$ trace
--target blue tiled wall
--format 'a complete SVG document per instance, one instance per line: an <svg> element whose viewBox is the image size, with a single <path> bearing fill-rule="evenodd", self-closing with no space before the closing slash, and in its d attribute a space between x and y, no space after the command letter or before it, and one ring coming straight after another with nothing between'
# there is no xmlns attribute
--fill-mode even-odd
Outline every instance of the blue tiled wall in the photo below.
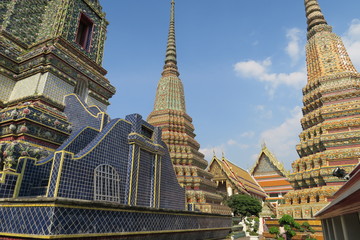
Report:
<svg viewBox="0 0 360 240"><path fill-rule="evenodd" d="M97 129L90 128L86 126L81 128L76 132L69 137L57 150L64 150L76 154L83 149L98 135L99 131L95 130Z"/></svg>
<svg viewBox="0 0 360 240"><path fill-rule="evenodd" d="M182 210L185 208L185 191L178 184L166 145L161 140L161 129L154 127L142 119L141 115L135 114L126 116L125 120L119 119L110 120L106 114L98 113L96 109L90 109L74 95L68 95L66 99L66 110L69 120L73 121L74 129L69 138L52 154L45 159L40 161L24 158L20 159L17 170L17 174L23 174L18 197L32 197L37 196L58 197L72 199L110 201L116 201L121 204L129 205ZM119 177L120 187L107 191L110 195L116 192L116 196L120 196L120 200L95 197L95 169L101 165L105 165L114 170ZM13 197L16 183L18 176L14 175L7 175L3 184L0 183L0 197ZM109 190L112 182L107 180L97 186ZM109 173L103 173L106 179Z"/></svg>
<svg viewBox="0 0 360 240"><path fill-rule="evenodd" d="M17 180L18 180L18 176L13 174L8 174L0 173L0 176L2 180L4 177L4 183L0 183L0 196L3 198L9 198L13 197L14 192Z"/></svg>
<svg viewBox="0 0 360 240"><path fill-rule="evenodd" d="M121 203L125 204L125 194L128 160L128 156L129 146L127 142L127 136L130 131L130 125L122 120L114 120L106 126L104 130L100 133L77 155L73 155L69 153L63 153L63 160L59 185L58 188L58 197L89 200L94 200L94 169L101 164L107 164L115 168L118 173L119 173L121 181L120 192L122 199ZM56 179L52 179L52 181L59 181Z"/></svg>
<svg viewBox="0 0 360 240"><path fill-rule="evenodd" d="M7 232L22 234L47 235L61 235L86 234L99 233L97 234L112 233L141 232L194 229L230 228L231 224L231 217L227 216L212 216L205 214L183 213L154 211L143 209L116 207L107 207L103 206L98 208L92 207L63 207L59 206L46 206L40 207L33 206L23 207L1 207L0 210L0 233ZM66 203L67 206L73 203Z"/></svg>
<svg viewBox="0 0 360 240"><path fill-rule="evenodd" d="M161 166L161 170L160 193L161 191L160 198L160 208L179 209L184 209L178 207L185 205L185 190L179 185L174 171L170 156L167 151L164 156L162 156ZM179 197L180 193L184 197Z"/></svg>
<svg viewBox="0 0 360 240"><path fill-rule="evenodd" d="M18 170L19 173L24 172L24 174L21 182L21 186L18 197L41 196L45 196L46 194L52 162L51 159L39 165L35 164L36 159L28 159L24 158L19 161Z"/></svg>
<svg viewBox="0 0 360 240"><path fill-rule="evenodd" d="M140 158L139 171L138 178L137 201L136 205L141 206L153 206L154 194L154 185L155 163L155 155L141 149L140 154Z"/></svg>
<svg viewBox="0 0 360 240"><path fill-rule="evenodd" d="M108 116L103 118L98 109L92 107L90 108L82 101L80 99L77 95L73 94L65 96L65 104L66 106L64 111L72 125L74 131L76 131L80 128L87 126L97 129L101 129L103 125L107 124L104 121L108 120Z"/></svg>

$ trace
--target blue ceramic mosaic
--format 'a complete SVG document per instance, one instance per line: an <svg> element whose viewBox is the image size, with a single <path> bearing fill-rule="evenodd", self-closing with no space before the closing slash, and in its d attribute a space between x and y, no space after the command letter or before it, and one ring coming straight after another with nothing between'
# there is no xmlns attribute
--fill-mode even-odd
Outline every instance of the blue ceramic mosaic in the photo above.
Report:
<svg viewBox="0 0 360 240"><path fill-rule="evenodd" d="M78 96L74 94L71 94L65 97L65 105L67 106L64 111L67 116L69 121L72 123L73 131L77 131L80 128L86 126L94 128L100 130L102 126L102 125L107 123L103 123L102 118L103 114L100 114L99 110L93 107L88 107L84 102L80 100ZM105 119L108 120L108 118Z"/></svg>
<svg viewBox="0 0 360 240"><path fill-rule="evenodd" d="M3 179L4 177L4 184L0 184L0 196L3 198L9 198L13 197L16 184L18 180L18 175L0 173L0 177Z"/></svg>
<svg viewBox="0 0 360 240"><path fill-rule="evenodd" d="M42 196L46 195L47 188L49 180L49 175L52 165L52 161L48 161L41 164L35 163L35 159L22 159L19 162L18 171L19 173L24 172L28 173L22 175L21 187L19 193L18 197Z"/></svg>
<svg viewBox="0 0 360 240"><path fill-rule="evenodd" d="M69 119L74 121L72 134L56 151L39 160L25 156L20 158L15 172L1 176L4 182L0 184L0 197L9 199L0 204L0 234L24 234L30 236L50 236L63 235L75 237L85 234L117 234L141 232L186 230L192 231L198 229L227 229L231 224L231 218L224 216L212 216L205 214L177 211L185 209L185 190L178 184L171 160L165 144L161 139L161 129L152 126L143 120L139 114L128 115L125 119L110 119L107 115L94 108L89 109L86 105L74 95L66 96L66 112Z"/></svg>
<svg viewBox="0 0 360 240"><path fill-rule="evenodd" d="M20 234L43 235L70 235L93 234L139 232L162 231L172 230L173 231L180 230L222 228L228 228L231 224L231 217L227 216L211 216L207 214L195 213L183 214L185 213L166 211L156 211L148 209L141 209L117 206L109 207L104 211L105 206L98 205L94 207L87 206L77 207L64 207L70 205L79 204L79 202L70 203L65 201L52 206L26 207L21 206L5 207L0 208L0 232L6 232Z"/></svg>
<svg viewBox="0 0 360 240"><path fill-rule="evenodd" d="M41 196L94 201L111 201L122 204L137 206L183 210L185 199L184 189L179 186L172 165L166 146L161 140L161 129L156 128L144 121L140 115L136 114L130 115L124 119L116 119L110 120L107 115L96 108L90 108L75 95L70 95L65 98L66 106L65 111L69 120L73 125L73 131L69 138L53 153L46 158L41 160L24 157L20 158L16 173L4 175L4 183L0 185L0 198L19 197L37 197ZM14 192L17 184L18 192Z"/></svg>

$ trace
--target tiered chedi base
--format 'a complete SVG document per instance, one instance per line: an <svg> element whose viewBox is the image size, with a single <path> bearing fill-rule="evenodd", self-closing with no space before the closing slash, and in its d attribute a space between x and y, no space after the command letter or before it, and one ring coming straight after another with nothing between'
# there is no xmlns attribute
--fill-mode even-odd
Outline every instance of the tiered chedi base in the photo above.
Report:
<svg viewBox="0 0 360 240"><path fill-rule="evenodd" d="M317 89L321 89L321 96L319 99L323 106L316 111L305 115L302 121L303 127L307 128L300 134L301 143L297 145L297 150L301 158L297 160L292 164L293 168L293 172L290 176L290 180L296 191L288 193L285 197L288 206L282 209L279 214L292 212L295 217L304 218L313 217L314 214L327 204L329 199L344 183L344 179L333 176L334 169L338 167L343 169L348 173L354 168L359 161L360 151L360 121L358 117L360 114L360 110L358 109L360 92L357 87L360 85L360 78L359 74L351 73L345 74L336 74L332 76L320 78L317 82ZM307 112L309 106L305 106L303 111ZM310 88L309 84L305 89L305 91ZM310 98L306 94L304 98Z"/></svg>
<svg viewBox="0 0 360 240"><path fill-rule="evenodd" d="M72 130L71 126L64 113L43 103L39 101L20 103L17 105L5 108L0 111L0 171L14 172L17 167L18 161L20 157L28 157L39 160L45 158L61 145L65 139L69 136ZM9 191L8 198L18 194L18 192L13 192Z"/></svg>
<svg viewBox="0 0 360 240"><path fill-rule="evenodd" d="M192 119L189 115L182 111L172 110L158 110L151 113L148 118L148 122L151 124L162 128L162 139L167 144L176 175L179 183L186 191L186 200L189 205L190 203L190 208L196 207L200 211L223 214L231 214L230 209L226 206L221 205L224 197L217 193L217 185L212 181L213 175L205 170L208 164L204 157L204 155L198 151L200 147L199 143L195 139L194 128L192 124Z"/></svg>

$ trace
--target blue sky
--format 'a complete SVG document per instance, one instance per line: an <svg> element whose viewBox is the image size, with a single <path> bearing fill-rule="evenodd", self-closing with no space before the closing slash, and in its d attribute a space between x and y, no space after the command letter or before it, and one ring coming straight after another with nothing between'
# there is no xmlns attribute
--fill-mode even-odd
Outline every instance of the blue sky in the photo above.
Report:
<svg viewBox="0 0 360 240"><path fill-rule="evenodd" d="M306 20L303 0L253 0L249 1L231 0L176 0L176 38L179 69L185 90L187 112L193 119L196 137L207 160L211 160L214 151L219 158L224 153L226 158L245 169L251 168L260 152L263 141L289 171L292 162L298 158L295 148L301 128L300 124L302 101L302 88L306 83L305 55L306 33ZM145 120L153 108L157 83L160 78L164 62L169 20L170 0L100 0L109 22L103 66L108 72L107 77L117 90L108 111L112 118L118 117L123 118L130 113L140 113ZM334 32L342 37L355 66L360 70L360 0L318 0L329 26L333 26Z"/></svg>

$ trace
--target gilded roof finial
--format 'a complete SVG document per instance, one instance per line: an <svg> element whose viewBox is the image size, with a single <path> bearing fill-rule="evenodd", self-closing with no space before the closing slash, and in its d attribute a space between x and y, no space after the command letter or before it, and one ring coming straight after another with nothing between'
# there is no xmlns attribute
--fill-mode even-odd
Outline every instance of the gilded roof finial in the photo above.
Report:
<svg viewBox="0 0 360 240"><path fill-rule="evenodd" d="M175 33L175 1L173 0L171 2L171 6L170 21L168 39L167 43L166 56L164 68L164 70L162 74L163 76L170 75L174 75L179 76L178 68L177 65L176 54Z"/></svg>
<svg viewBox="0 0 360 240"><path fill-rule="evenodd" d="M310 31L314 26L322 24L328 25L323 14L321 11L320 7L317 0L305 0L305 4L307 21L308 26L307 30Z"/></svg>

